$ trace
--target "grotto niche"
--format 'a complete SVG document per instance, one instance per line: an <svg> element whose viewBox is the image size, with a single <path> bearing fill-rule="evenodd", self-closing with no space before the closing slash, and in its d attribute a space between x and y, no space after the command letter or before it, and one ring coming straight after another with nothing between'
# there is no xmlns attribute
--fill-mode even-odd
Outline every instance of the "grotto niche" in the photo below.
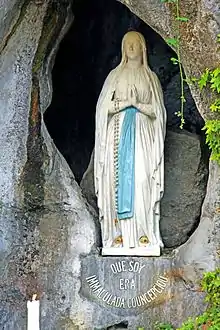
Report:
<svg viewBox="0 0 220 330"><path fill-rule="evenodd" d="M126 328L133 330L143 325L144 329L154 329L155 321L170 323L177 327L190 316L198 315L205 309L204 296L198 284L203 273L219 267L220 216L219 209L220 171L216 162L210 160L208 183L206 187L208 154L204 145L201 130L203 123L186 86L187 101L185 111L186 124L181 132L175 111L179 109L179 81L178 68L169 61L173 52L149 26L153 27L164 39L173 35L170 23L174 16L161 1L141 0L121 0L150 26L145 24L117 1L79 1L63 0L33 1L5 0L0 23L0 34L2 38L0 60L0 106L1 120L0 139L2 151L0 157L0 219L1 223L0 240L1 268L0 299L0 328L15 329L25 329L27 317L27 300L37 293L40 300L40 321L42 329L114 329ZM111 292L118 292L121 274L112 274L110 266L124 260L117 257L100 257L99 250L101 246L95 221L97 215L91 205L96 207L93 189L91 155L94 143L94 123L95 105L103 82L110 70L119 63L121 38L130 28L142 32L147 40L150 66L158 75L162 84L168 117L165 153L166 189L162 205L161 231L167 250L158 258L126 257L130 261L135 262L142 272L141 280L136 282L142 286L141 294L148 292L160 275L168 276L168 283L161 296L141 308L113 308L94 295L86 279L96 274L101 285ZM206 67L213 68L219 66L219 54L216 43L216 35L220 32L217 23L219 10L205 1L181 2L181 9L189 15L191 20L183 32L181 52L184 69L187 75L199 77ZM209 101L196 87L190 89L197 106L204 119L208 113ZM53 97L52 104L51 74L54 58L53 79ZM42 118L43 112L48 131Z"/></svg>
<svg viewBox="0 0 220 330"><path fill-rule="evenodd" d="M186 105L184 115L185 121L184 130L179 130L180 121L176 114L180 107L180 85L179 68L171 62L170 58L175 57L175 53L171 49L158 34L120 3L112 0L100 1L85 1L75 2L72 8L74 15L74 20L69 30L64 37L60 45L52 72L53 90L53 96L52 101L44 116L47 128L57 147L68 163L76 179L80 184L84 194L89 202L97 211L96 200L93 183L93 157L91 157L94 145L95 127L95 112L97 100L104 81L109 72L120 63L121 39L127 31L134 30L142 33L147 43L148 58L150 67L159 77L164 94L164 99L167 112L167 133L165 145L165 192L161 206L161 217L160 226L165 247L174 248L184 243L196 229L199 223L202 204L205 194L208 172L208 152L204 142L204 135L201 129L205 123L196 108L188 87L185 86Z"/></svg>

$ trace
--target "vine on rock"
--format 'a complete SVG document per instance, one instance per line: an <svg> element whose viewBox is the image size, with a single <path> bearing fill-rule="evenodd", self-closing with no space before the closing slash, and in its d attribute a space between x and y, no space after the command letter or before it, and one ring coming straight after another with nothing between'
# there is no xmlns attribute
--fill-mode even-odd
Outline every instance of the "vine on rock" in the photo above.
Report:
<svg viewBox="0 0 220 330"><path fill-rule="evenodd" d="M216 97L214 101L210 106L210 111L213 113L220 113L220 67L218 67L213 70L208 69L202 74L200 78L184 78L183 68L181 63L180 40L180 27L182 23L190 21L189 19L180 15L180 0L159 0L163 3L170 4L175 6L175 20L174 37L166 39L165 40L169 46L173 47L177 54L177 58L171 58L172 63L179 66L180 78L181 92L180 97L181 105L180 110L174 113L180 118L180 128L182 129L185 122L184 117L184 104L186 101L184 94L184 83L190 84L191 83L198 83L198 87L202 90L204 88L209 88L211 93L214 93ZM216 119L210 120L205 120L205 125L202 130L205 130L206 138L206 142L212 151L211 159L217 161L220 166L220 120ZM220 43L220 33L217 36L217 42Z"/></svg>
<svg viewBox="0 0 220 330"><path fill-rule="evenodd" d="M201 282L201 292L206 292L205 301L207 303L207 307L205 311L201 314L195 317L190 317L187 321L183 323L181 327L175 330L219 330L220 328L220 268L218 268L214 271L204 273ZM155 326L155 330L173 330L175 329L172 325L163 323L157 322Z"/></svg>
<svg viewBox="0 0 220 330"><path fill-rule="evenodd" d="M199 87L201 90L206 87L210 89L211 91L215 93L216 97L213 103L211 103L210 107L210 111L214 113L220 113L220 68L217 68L213 70L211 70L207 68L205 72L201 75L200 79L197 80ZM219 165L220 163L220 120L214 119L210 120L205 120L205 125L202 130L205 130L206 136L206 142L212 151L211 159L217 161Z"/></svg>
<svg viewBox="0 0 220 330"><path fill-rule="evenodd" d="M176 52L177 58L172 57L171 60L174 65L179 65L180 79L181 92L180 97L180 110L174 113L179 117L180 117L180 127L182 130L184 123L185 125L184 112L184 104L186 101L184 94L184 84L186 81L186 79L184 79L184 74L182 65L181 61L180 46L180 28L181 24L187 22L189 19L186 17L180 15L180 11L179 0L161 0L162 3L174 4L175 6L175 25L174 38L171 38L165 39L168 45L174 48Z"/></svg>

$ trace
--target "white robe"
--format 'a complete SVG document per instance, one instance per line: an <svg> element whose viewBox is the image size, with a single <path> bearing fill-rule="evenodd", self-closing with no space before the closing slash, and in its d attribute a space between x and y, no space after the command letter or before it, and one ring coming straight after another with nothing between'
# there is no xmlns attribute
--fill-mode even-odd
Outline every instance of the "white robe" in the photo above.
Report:
<svg viewBox="0 0 220 330"><path fill-rule="evenodd" d="M159 230L160 208L160 200L163 194L164 180L163 148L164 144L166 115L161 88L156 75L149 70L149 72L143 67L136 69L130 69L126 68L113 70L108 76L101 92L97 106L96 117L96 129L95 152L94 169L96 194L98 198L98 203L102 234L103 247L107 248L114 247L121 248L119 247L134 248L144 246L140 239L147 236L150 245L156 245L163 246ZM138 102L152 105L157 119L153 119L146 115L140 112L136 113L135 148L135 159L134 164L135 168L134 189L134 214L132 218L115 221L117 217L115 209L114 162L114 115L108 112L112 107L112 95L122 101L128 99L128 92L133 84L136 86L138 97ZM125 111L119 113L119 137L120 135ZM122 237L123 242L118 241L118 237Z"/></svg>

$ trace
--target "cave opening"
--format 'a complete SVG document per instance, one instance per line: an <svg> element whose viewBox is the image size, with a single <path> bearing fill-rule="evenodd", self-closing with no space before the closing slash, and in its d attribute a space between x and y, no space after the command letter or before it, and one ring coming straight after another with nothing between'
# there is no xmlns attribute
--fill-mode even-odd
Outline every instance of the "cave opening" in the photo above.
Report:
<svg viewBox="0 0 220 330"><path fill-rule="evenodd" d="M119 64L121 57L121 41L125 33L132 30L140 32L145 38L147 46L147 53L149 66L157 75L161 83L164 96L164 101L167 112L167 134L165 142L165 193L162 199L160 228L164 243L166 248L174 248L186 242L199 224L202 204L205 196L208 174L209 151L204 142L203 120L196 107L187 84L184 91L186 100L184 112L185 125L184 130L180 130L180 119L175 114L180 108L180 78L178 66L172 63L171 59L176 54L156 32L122 4L114 0L97 1L84 0L75 2L72 6L74 21L61 42L56 56L52 74L53 95L51 103L43 116L48 130L56 146L67 162L81 188L84 195L92 206L97 210L97 204L94 192L92 165L87 172L94 146L96 104L103 84L109 72Z"/></svg>
<svg viewBox="0 0 220 330"><path fill-rule="evenodd" d="M52 73L53 89L52 101L44 116L47 128L57 147L68 163L79 183L88 165L94 145L95 125L95 113L96 103L104 81L110 70L117 66L120 60L121 42L123 35L130 30L135 30L143 34L147 43L148 58L150 67L158 76L162 85L165 103L168 115L167 126L171 130L179 128L179 119L174 113L180 109L180 90L178 66L173 65L170 59L176 55L160 36L122 4L114 0L96 1L85 0L74 2L72 9L74 16L74 21L62 41L57 53ZM196 108L187 86L184 86L187 100L185 108L185 119L186 123L184 128L190 132L200 134L204 122Z"/></svg>

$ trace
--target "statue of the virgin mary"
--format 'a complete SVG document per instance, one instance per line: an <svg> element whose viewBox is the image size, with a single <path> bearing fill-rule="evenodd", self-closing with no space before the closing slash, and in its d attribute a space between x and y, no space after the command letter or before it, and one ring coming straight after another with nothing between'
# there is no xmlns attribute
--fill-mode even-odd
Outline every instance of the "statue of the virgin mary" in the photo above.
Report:
<svg viewBox="0 0 220 330"><path fill-rule="evenodd" d="M122 41L122 58L120 63L107 77L97 102L94 163L94 170L95 192L97 197L103 242L102 255L160 255L160 248L164 246L159 231L160 211L160 201L163 195L164 185L164 141L166 129L166 111L164 106L161 85L155 73L151 71L147 63L146 46L144 38L140 33L132 31L126 34Z"/></svg>

